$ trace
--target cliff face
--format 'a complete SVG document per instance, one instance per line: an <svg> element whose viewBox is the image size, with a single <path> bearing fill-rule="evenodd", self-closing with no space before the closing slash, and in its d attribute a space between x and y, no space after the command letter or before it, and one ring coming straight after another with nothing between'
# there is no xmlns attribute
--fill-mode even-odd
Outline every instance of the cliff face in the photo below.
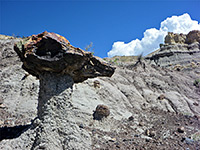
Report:
<svg viewBox="0 0 200 150"><path fill-rule="evenodd" d="M147 149L173 149L175 144L177 149L186 148L194 148L199 149L200 125L200 106L200 86L198 80L200 75L199 54L199 42L189 44L182 44L166 45L161 47L160 51L150 56L145 60L141 59L137 64L137 57L128 63L121 63L119 58L114 64L123 64L119 66L116 65L116 71L112 77L99 77L92 79L88 79L81 83L75 83L71 89L63 90L61 95L55 98L60 110L64 114L52 114L63 116L63 121L57 120L58 130L60 125L60 130L54 134L54 129L42 132L53 141L51 144L54 149L99 149L103 148L114 149L142 148ZM0 108L0 120L1 126L0 149L42 149L43 145L37 146L37 138L36 131L43 129L36 118L37 114L37 103L39 88L39 82L35 77L28 75L21 68L22 63L19 60L13 49L13 43L21 39L0 39L1 69L0 75L1 81L0 94L4 107ZM93 115L96 105L103 104L109 108L110 114L108 117L101 120L95 120ZM178 64L183 64L188 67L179 70L174 67ZM66 96L71 96L71 101L65 101ZM48 123L49 129L55 125ZM68 124L64 129L62 122ZM60 142L61 147L53 145ZM61 110L67 110L67 113ZM198 84L194 84L196 80ZM47 84L51 87L51 83ZM71 94L69 90L73 91Z"/></svg>
<svg viewBox="0 0 200 150"><path fill-rule="evenodd" d="M190 32L186 35L186 34L179 33L181 34L170 32L168 32L168 34L165 38L165 44L170 44L168 45L177 44L191 44L196 42L200 43L200 31L198 30L194 30Z"/></svg>

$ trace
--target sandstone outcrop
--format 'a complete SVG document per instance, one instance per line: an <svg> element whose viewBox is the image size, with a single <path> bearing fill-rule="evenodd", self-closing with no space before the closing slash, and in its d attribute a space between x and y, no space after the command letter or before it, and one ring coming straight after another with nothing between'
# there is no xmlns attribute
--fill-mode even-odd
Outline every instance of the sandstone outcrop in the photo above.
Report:
<svg viewBox="0 0 200 150"><path fill-rule="evenodd" d="M191 44L195 42L196 42L200 43L200 31L198 30L194 30L190 32L189 32L186 37L186 43Z"/></svg>
<svg viewBox="0 0 200 150"><path fill-rule="evenodd" d="M155 52L146 56L146 60L150 60L149 63L152 64L173 68L177 69L177 65L179 65L178 69L182 68L182 69L190 67L196 65L198 65L200 61L200 45L199 41L200 35L200 31L196 30L190 32L186 35L182 34L178 34L169 32L167 36L165 38L165 44L164 44Z"/></svg>
<svg viewBox="0 0 200 150"><path fill-rule="evenodd" d="M192 31L191 31L187 34L181 34L183 33L177 34L179 33L168 32L168 33L165 38L165 44L170 44L168 45L177 44L191 44L196 42L200 43L200 31L198 30L194 30Z"/></svg>
<svg viewBox="0 0 200 150"><path fill-rule="evenodd" d="M181 34L174 33L172 32L168 32L168 34L165 38L165 44L179 44L177 43L182 44L184 44L186 40L186 35L181 33Z"/></svg>

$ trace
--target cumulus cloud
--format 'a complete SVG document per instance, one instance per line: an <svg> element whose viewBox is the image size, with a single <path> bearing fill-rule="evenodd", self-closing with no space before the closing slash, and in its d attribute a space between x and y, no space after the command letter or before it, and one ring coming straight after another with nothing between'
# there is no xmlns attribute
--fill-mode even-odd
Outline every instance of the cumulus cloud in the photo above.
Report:
<svg viewBox="0 0 200 150"><path fill-rule="evenodd" d="M155 50L159 48L159 44L162 43L164 43L164 38L167 34L168 32L181 33L187 34L189 31L194 30L200 30L200 23L197 22L199 21L192 20L189 14L186 13L180 16L173 16L168 18L161 22L159 30L155 28L147 29L144 33L144 35L142 39L141 40L137 39L130 41L132 42L126 43L120 41L116 42L113 43L112 48L108 53L108 56L111 57L118 55L119 56L123 56L138 55L142 53L144 54L142 55L146 55Z"/></svg>

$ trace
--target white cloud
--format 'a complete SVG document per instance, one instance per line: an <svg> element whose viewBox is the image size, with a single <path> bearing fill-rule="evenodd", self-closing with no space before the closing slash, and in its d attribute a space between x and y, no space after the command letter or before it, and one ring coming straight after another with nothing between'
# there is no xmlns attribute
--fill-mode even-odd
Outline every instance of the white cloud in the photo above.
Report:
<svg viewBox="0 0 200 150"><path fill-rule="evenodd" d="M189 31L194 30L200 30L200 23L197 22L199 21L192 20L189 14L186 13L180 16L173 16L168 18L161 22L159 30L155 28L148 29L144 32L144 36L141 40L137 39L130 41L132 42L126 43L120 41L116 42L113 43L112 48L108 53L108 57L112 57L116 55L123 56L138 55L142 53L144 54L142 55L146 55L151 52L159 48L159 44L162 43L164 43L164 38L167 34L168 32L181 33L187 34Z"/></svg>

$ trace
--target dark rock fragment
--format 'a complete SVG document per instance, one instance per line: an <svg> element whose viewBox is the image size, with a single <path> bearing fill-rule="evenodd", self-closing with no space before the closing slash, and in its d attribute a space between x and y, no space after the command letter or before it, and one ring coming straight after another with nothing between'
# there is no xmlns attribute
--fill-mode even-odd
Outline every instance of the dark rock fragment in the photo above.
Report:
<svg viewBox="0 0 200 150"><path fill-rule="evenodd" d="M157 98L160 100L161 100L165 99L165 95L163 94L162 94Z"/></svg>
<svg viewBox="0 0 200 150"><path fill-rule="evenodd" d="M96 108L96 109L93 114L93 119L97 120L101 120L102 118L107 117L110 115L110 111L108 107L104 105L98 105Z"/></svg>
<svg viewBox="0 0 200 150"><path fill-rule="evenodd" d="M111 77L114 72L115 68L111 67L108 63L101 59L97 57L93 56L93 54L89 52L86 52L78 48L73 47L66 38L54 33L50 33L46 31L37 35L33 35L15 44L14 49L17 53L23 63L23 68L32 75L33 75L39 78L39 75L44 72L51 72L59 74L65 74L71 76L75 82L81 82L89 78L93 78L99 76L106 76Z"/></svg>
<svg viewBox="0 0 200 150"><path fill-rule="evenodd" d="M145 132L146 135L150 137L154 137L156 135L155 132L155 131L147 129Z"/></svg>
<svg viewBox="0 0 200 150"><path fill-rule="evenodd" d="M128 119L129 121L133 121L134 119L133 115L132 117L131 115Z"/></svg>
<svg viewBox="0 0 200 150"><path fill-rule="evenodd" d="M95 80L94 83L94 87L96 88L100 88L100 82L97 80Z"/></svg>
<svg viewBox="0 0 200 150"><path fill-rule="evenodd" d="M179 127L177 131L180 133L184 133L185 129L183 126L181 127Z"/></svg>

